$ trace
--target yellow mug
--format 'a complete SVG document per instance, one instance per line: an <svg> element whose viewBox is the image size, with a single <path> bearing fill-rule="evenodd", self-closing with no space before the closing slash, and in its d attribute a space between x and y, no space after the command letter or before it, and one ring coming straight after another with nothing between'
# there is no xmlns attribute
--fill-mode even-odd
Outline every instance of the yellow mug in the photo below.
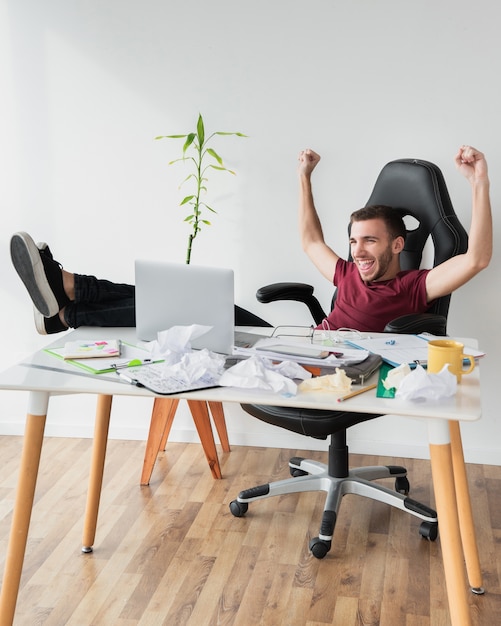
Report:
<svg viewBox="0 0 501 626"><path fill-rule="evenodd" d="M464 354L464 344L454 340L444 339L446 340L432 340L428 342L428 352L427 371L430 373L439 373L447 363L450 372L456 375L459 384L463 375L471 373L475 366L475 361L473 356ZM465 360L470 362L469 368L463 369Z"/></svg>

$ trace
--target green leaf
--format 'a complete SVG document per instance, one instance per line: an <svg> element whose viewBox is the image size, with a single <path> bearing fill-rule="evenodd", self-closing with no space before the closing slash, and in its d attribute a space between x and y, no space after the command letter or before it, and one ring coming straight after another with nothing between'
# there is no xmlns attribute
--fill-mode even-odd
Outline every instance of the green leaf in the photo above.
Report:
<svg viewBox="0 0 501 626"><path fill-rule="evenodd" d="M205 136L205 132L203 119L201 114L199 114L199 116L197 124L197 133L200 147L204 144Z"/></svg>
<svg viewBox="0 0 501 626"><path fill-rule="evenodd" d="M191 133L185 137L187 137L187 138L183 146L183 155L189 147L190 147L194 140L196 136L195 133Z"/></svg>
<svg viewBox="0 0 501 626"><path fill-rule="evenodd" d="M203 223L209 226L212 225L210 224L212 223L207 220L202 220Z"/></svg>
<svg viewBox="0 0 501 626"><path fill-rule="evenodd" d="M248 138L248 136L242 133L238 132L224 132L218 131L214 133L215 135L230 136L232 135L235 136L243 137Z"/></svg>
<svg viewBox="0 0 501 626"><path fill-rule="evenodd" d="M194 174L190 174L180 183L179 188L187 181L191 178L195 178L195 176Z"/></svg>
<svg viewBox="0 0 501 626"><path fill-rule="evenodd" d="M185 222L189 222L190 220L194 218L194 216L192 215L187 216L184 220Z"/></svg>
<svg viewBox="0 0 501 626"><path fill-rule="evenodd" d="M215 158L220 165L224 165L223 164L222 158L211 148L208 148L207 151L208 155L209 154L214 158Z"/></svg>
<svg viewBox="0 0 501 626"><path fill-rule="evenodd" d="M221 171L225 171L233 175L235 175L237 174L233 171L225 167L221 167L212 164L207 167Z"/></svg>
<svg viewBox="0 0 501 626"><path fill-rule="evenodd" d="M186 160L183 156L182 158L178 158L169 162L168 161L168 165L171 165L180 161L184 161Z"/></svg>
<svg viewBox="0 0 501 626"><path fill-rule="evenodd" d="M195 197L194 195L190 195L185 197L180 204L180 206L181 206L187 203Z"/></svg>
<svg viewBox="0 0 501 626"><path fill-rule="evenodd" d="M155 139L172 138L176 139L179 138L184 138L188 135L185 134L183 135L173 135L159 136L155 137Z"/></svg>

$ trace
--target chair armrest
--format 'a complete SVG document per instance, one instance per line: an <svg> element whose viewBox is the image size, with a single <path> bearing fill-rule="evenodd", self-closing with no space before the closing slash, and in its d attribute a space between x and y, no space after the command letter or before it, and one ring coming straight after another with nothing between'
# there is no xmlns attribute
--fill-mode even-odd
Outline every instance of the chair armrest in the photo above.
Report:
<svg viewBox="0 0 501 626"><path fill-rule="evenodd" d="M398 333L403 334L417 334L425 332L440 336L446 336L447 319L444 316L430 313L424 313L422 314L412 314L399 317L393 320L386 325L384 332Z"/></svg>
<svg viewBox="0 0 501 626"><path fill-rule="evenodd" d="M304 303L309 309L317 325L321 323L326 316L318 300L313 294L314 288L310 285L302 283L290 282L280 282L260 287L256 293L257 300L262 303L267 303L284 300L291 300Z"/></svg>
<svg viewBox="0 0 501 626"><path fill-rule="evenodd" d="M259 302L266 303L282 300L295 300L304 302L307 299L312 296L314 290L313 286L304 283L288 282L281 282L264 286L258 289L256 293L256 297Z"/></svg>

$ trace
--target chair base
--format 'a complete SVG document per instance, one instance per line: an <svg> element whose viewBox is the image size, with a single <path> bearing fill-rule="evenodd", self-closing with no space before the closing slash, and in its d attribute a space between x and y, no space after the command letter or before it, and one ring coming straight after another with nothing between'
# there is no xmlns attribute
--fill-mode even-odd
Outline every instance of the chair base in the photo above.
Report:
<svg viewBox="0 0 501 626"><path fill-rule="evenodd" d="M423 521L420 528L420 534L431 541L435 540L438 534L438 524L437 513L428 507L408 497L409 486L406 469L399 466L374 466L350 469L347 476L339 477L329 475L328 466L319 462L295 456L289 463L292 478L273 482L242 491L235 500L230 503L230 510L234 516L241 517L247 512L248 503L273 496L312 491L322 491L327 492L319 535L310 541L310 549L315 557L323 558L330 549L335 526L343 495L350 494L364 496L384 503L411 514ZM395 477L397 492L370 481Z"/></svg>

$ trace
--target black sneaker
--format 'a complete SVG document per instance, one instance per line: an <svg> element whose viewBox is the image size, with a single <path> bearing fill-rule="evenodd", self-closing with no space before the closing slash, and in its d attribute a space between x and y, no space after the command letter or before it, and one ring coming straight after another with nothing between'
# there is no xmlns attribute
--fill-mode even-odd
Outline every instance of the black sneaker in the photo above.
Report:
<svg viewBox="0 0 501 626"><path fill-rule="evenodd" d="M59 315L59 313L49 318L45 317L34 307L33 310L36 329L39 334L44 335L53 334L61 332L68 330L68 327L61 322Z"/></svg>
<svg viewBox="0 0 501 626"><path fill-rule="evenodd" d="M62 266L54 260L47 245L40 251L31 236L24 232L18 232L11 237L11 256L13 264L18 274L25 285L36 309L45 317L50 318L57 314L63 307L67 305L70 301L64 290L62 275Z"/></svg>
<svg viewBox="0 0 501 626"><path fill-rule="evenodd" d="M68 330L69 327L64 324L59 317L59 313L49 318L44 317L34 306L33 310L36 329L39 334L43 335L54 334ZM53 260L53 256L47 243L45 242L37 242L37 246L43 259L44 254L48 259Z"/></svg>

